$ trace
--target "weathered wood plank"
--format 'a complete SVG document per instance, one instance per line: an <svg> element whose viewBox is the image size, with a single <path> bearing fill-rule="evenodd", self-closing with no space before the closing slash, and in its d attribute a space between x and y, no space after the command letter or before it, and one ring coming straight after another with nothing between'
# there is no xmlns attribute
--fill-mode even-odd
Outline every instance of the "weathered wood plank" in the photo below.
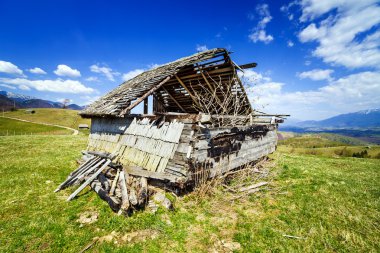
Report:
<svg viewBox="0 0 380 253"><path fill-rule="evenodd" d="M73 193L68 197L67 201L69 201L71 200L80 192L89 184L105 169L111 161L111 160L108 159L102 166L101 168L100 168L92 175Z"/></svg>
<svg viewBox="0 0 380 253"><path fill-rule="evenodd" d="M125 171L132 175L137 176L148 178L156 179L166 181L174 182L174 183L179 181L182 179L181 178L164 173L155 172L151 171L144 170L143 168L135 166L124 166Z"/></svg>

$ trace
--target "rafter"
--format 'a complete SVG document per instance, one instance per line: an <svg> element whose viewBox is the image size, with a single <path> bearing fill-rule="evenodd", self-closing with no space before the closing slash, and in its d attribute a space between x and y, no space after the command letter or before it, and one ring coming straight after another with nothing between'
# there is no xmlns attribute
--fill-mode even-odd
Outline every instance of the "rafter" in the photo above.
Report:
<svg viewBox="0 0 380 253"><path fill-rule="evenodd" d="M183 112L186 112L184 109L178 102L171 94L168 90L163 87L162 88L169 96L176 104Z"/></svg>
<svg viewBox="0 0 380 253"><path fill-rule="evenodd" d="M175 73L175 76L177 80L181 85L188 93L194 103L199 107L199 103L197 101L194 97L194 96L187 87L177 75Z"/></svg>

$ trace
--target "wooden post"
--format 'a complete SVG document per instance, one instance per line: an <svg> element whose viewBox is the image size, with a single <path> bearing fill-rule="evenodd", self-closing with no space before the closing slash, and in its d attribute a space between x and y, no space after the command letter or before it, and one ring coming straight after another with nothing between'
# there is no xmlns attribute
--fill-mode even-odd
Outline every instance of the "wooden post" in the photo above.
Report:
<svg viewBox="0 0 380 253"><path fill-rule="evenodd" d="M120 173L119 182L120 182L120 186L121 190L122 198L121 210L126 211L128 210L129 206L129 200L127 188L125 177L125 172L123 169Z"/></svg>
<svg viewBox="0 0 380 253"><path fill-rule="evenodd" d="M135 181L133 180L130 186L130 188L129 201L130 201L132 205L137 205L138 202L137 199L135 187Z"/></svg>
<svg viewBox="0 0 380 253"><path fill-rule="evenodd" d="M112 196L113 196L119 179L120 170L117 170L117 172L113 182L111 188L109 195Z"/></svg>
<svg viewBox="0 0 380 253"><path fill-rule="evenodd" d="M146 201L148 194L147 179L145 177L141 177L140 182L140 189L138 193L138 203L139 205L143 205Z"/></svg>
<svg viewBox="0 0 380 253"><path fill-rule="evenodd" d="M148 97L144 99L144 114L148 114Z"/></svg>

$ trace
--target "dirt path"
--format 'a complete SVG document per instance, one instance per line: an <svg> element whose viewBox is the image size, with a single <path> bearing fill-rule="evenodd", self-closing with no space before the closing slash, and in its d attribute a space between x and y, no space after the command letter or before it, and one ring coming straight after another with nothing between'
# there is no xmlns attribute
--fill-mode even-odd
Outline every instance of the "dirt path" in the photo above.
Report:
<svg viewBox="0 0 380 253"><path fill-rule="evenodd" d="M59 125L52 124L46 123L36 122L22 119L10 117L3 116L1 117L5 118L21 121L31 123L38 124L42 125L53 126L66 129L73 131L72 135L78 135L79 131L73 128L68 127Z"/></svg>

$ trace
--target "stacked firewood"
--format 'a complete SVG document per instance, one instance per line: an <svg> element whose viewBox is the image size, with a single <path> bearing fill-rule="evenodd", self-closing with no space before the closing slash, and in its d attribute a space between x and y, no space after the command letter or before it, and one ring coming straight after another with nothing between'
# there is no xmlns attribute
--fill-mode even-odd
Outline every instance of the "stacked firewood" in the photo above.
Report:
<svg viewBox="0 0 380 253"><path fill-rule="evenodd" d="M148 186L148 178L129 175L121 166L112 162L116 156L108 153L86 151L84 154L84 161L77 169L70 173L66 180L58 186L55 192L57 192L71 186L80 185L67 199L68 202L75 198L85 187L89 186L98 194L100 198L107 202L112 210L121 214L129 214L132 210L144 208L148 206L155 211L160 204L167 208L171 208L171 202L165 197L165 193L159 189L154 187ZM149 202L149 196L155 196Z"/></svg>

